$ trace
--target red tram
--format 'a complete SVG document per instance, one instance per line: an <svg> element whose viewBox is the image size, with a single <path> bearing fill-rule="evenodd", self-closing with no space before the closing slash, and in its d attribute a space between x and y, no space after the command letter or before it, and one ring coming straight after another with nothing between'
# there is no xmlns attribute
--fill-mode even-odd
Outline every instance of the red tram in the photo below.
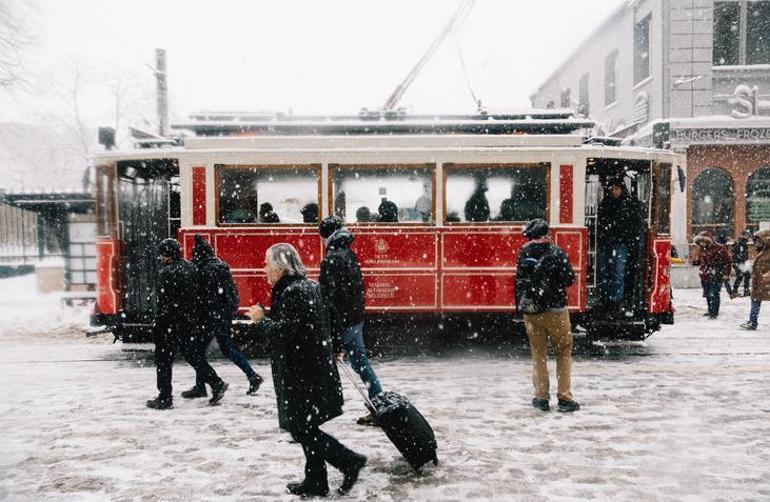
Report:
<svg viewBox="0 0 770 502"><path fill-rule="evenodd" d="M568 305L574 323L597 335L643 338L673 319L669 275L671 198L682 196L674 188L673 174L684 160L670 151L617 146L589 140L573 132L590 127L590 122L551 110L524 115L429 117L337 117L328 119L218 116L180 125L197 133L181 146L99 154L94 160L97 174L98 260L98 293L94 320L125 340L141 338L148 333L154 304L153 281L157 271L156 244L165 237L177 236L189 258L193 234L202 234L230 266L239 289L242 307L269 302L270 290L263 271L265 250L275 242L290 242L299 250L312 278L317 276L324 250L317 232L317 221L331 213L340 216L357 236L353 246L360 258L366 286L366 311L373 316L421 315L438 318L457 315L515 316L513 293L517 250L525 243L520 233L525 222L539 216L550 222L553 240L567 252L578 278L568 292ZM646 207L646 229L627 273L626 314L618 318L604 316L597 296L597 213L605 178L623 176L629 189ZM468 212L470 198L483 196L488 210Z"/></svg>

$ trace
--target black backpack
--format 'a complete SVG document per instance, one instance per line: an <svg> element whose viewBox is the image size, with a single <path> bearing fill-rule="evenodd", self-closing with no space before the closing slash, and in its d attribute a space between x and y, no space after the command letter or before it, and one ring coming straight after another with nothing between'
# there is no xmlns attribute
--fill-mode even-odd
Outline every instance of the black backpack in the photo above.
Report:
<svg viewBox="0 0 770 502"><path fill-rule="evenodd" d="M517 310L523 314L538 314L543 313L546 309L546 300L551 294L551 289L559 285L554 284L553 269L553 261L557 259L554 246L550 244L540 257L529 257L524 260L527 265L532 268L532 272L526 281L522 292L519 297L517 305Z"/></svg>

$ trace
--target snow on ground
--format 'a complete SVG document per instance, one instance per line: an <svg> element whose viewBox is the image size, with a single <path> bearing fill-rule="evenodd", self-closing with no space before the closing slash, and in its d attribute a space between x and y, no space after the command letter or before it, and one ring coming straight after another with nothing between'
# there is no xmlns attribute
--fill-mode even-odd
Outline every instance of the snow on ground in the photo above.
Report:
<svg viewBox="0 0 770 502"><path fill-rule="evenodd" d="M584 408L573 415L537 412L531 406L531 367L526 348L495 355L472 354L450 358L420 358L376 361L375 367L385 387L407 394L432 423L439 443L439 466L414 475L378 429L357 426L354 421L363 411L352 386L345 383L346 413L324 427L340 440L370 458L359 483L344 500L691 500L768 500L770 493L770 311L764 313L758 332L738 331L737 326L747 315L748 299L724 301L723 314L716 322L702 319L705 303L697 290L677 290L677 322L643 343L613 344L576 350L573 378L574 394ZM0 375L4 390L0 410L0 500L292 500L283 491L285 484L302 476L302 450L278 430L269 368L263 359L254 364L267 381L257 397L245 396L246 378L231 363L217 359L213 365L232 386L220 407L208 407L205 402L176 399L174 410L159 412L144 408L144 400L155 396L154 371L146 346L111 345L111 338L85 339L72 322L83 319L83 311L62 310L55 295L35 298L30 277L0 280ZM193 372L184 364L175 365L175 393L192 384ZM330 468L330 485L336 488L341 476Z"/></svg>

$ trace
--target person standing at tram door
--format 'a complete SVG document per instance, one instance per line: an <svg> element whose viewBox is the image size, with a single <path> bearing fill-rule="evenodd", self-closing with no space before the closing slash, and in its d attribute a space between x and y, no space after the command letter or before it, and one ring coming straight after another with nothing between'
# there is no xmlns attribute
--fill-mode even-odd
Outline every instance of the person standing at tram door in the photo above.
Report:
<svg viewBox="0 0 770 502"><path fill-rule="evenodd" d="M271 351L276 343L281 347L284 367L280 384L283 389L288 429L294 440L301 444L305 457L305 476L302 481L289 483L286 488L289 493L302 496L326 496L329 492L326 462L342 472L343 480L337 492L344 495L353 487L367 461L366 457L351 450L320 429L321 425L342 414L343 396L338 370L333 358L328 312L323 301L321 290L318 284L306 278L306 270L295 248L289 244L279 243L267 249L265 272L272 287L270 319L259 305L253 307L246 313L256 324L255 328L269 340Z"/></svg>
<svg viewBox="0 0 770 502"><path fill-rule="evenodd" d="M326 255L321 264L319 281L326 304L329 310L334 348L339 360L346 354L353 368L367 387L370 400L383 393L380 382L369 361L363 335L365 296L362 274L357 256L350 246L355 238L337 217L331 216L323 219L319 226L319 233L326 246ZM376 425L375 417L371 413L358 419L357 423L361 425Z"/></svg>
<svg viewBox="0 0 770 502"><path fill-rule="evenodd" d="M598 208L597 232L598 236L598 259L597 270L599 274L599 291L603 305L608 313L618 314L623 306L627 288L629 267L629 257L634 257L634 252L639 246L643 231L644 221L642 203L630 195L622 178L616 177L608 180L605 195Z"/></svg>
<svg viewBox="0 0 770 502"><path fill-rule="evenodd" d="M749 296L749 290L751 274L751 268L748 263L749 255L749 240L751 237L751 232L748 230L744 230L738 239L736 239L732 245L732 263L736 276L733 288L733 297L737 297L740 284L743 282L743 296Z"/></svg>
<svg viewBox="0 0 770 502"><path fill-rule="evenodd" d="M490 209L488 200L486 196L488 189L485 179L477 179L474 191L466 203L464 208L465 218L467 222L481 222L488 221L490 216Z"/></svg>
<svg viewBox="0 0 770 502"><path fill-rule="evenodd" d="M550 411L550 385L547 363L549 338L556 358L558 411L563 412L573 412L580 409L580 405L574 401L571 389L571 362L572 338L570 317L566 305L566 289L574 282L575 276L571 265L564 251L553 243L548 236L549 226L544 219L534 219L526 226L522 233L530 241L520 249L517 258L517 271L515 283L515 295L517 311L523 314L526 332L529 339L533 364L533 380L535 396L532 400L532 406L542 411Z"/></svg>
<svg viewBox="0 0 770 502"><path fill-rule="evenodd" d="M711 319L717 319L720 307L720 294L723 282L729 280L730 268L730 258L726 247L716 242L709 231L703 231L693 238L693 242L696 246L697 252L691 260L691 264L699 266L699 274L707 304L707 312L703 315Z"/></svg>
<svg viewBox="0 0 770 502"><path fill-rule="evenodd" d="M211 245L199 235L195 234L191 261L197 266L197 287L201 334L204 338L200 349L204 356L212 338L216 339L223 355L238 366L245 374L250 383L246 395L255 395L263 381L262 377L256 373L232 339L232 322L239 306L239 296L228 265L223 261L216 257ZM207 397L205 377L201 372L196 372L196 384L190 389L181 393L182 397L188 399Z"/></svg>
<svg viewBox="0 0 770 502"><path fill-rule="evenodd" d="M757 330L759 312L762 301L770 301L770 231L766 230L762 230L755 233L753 240L757 253L753 263L751 273L753 277L751 283L751 308L749 317L749 321L741 324L740 327L749 330Z"/></svg>
<svg viewBox="0 0 770 502"><path fill-rule="evenodd" d="M174 239L165 239L160 243L158 252L161 265L156 286L157 307L153 327L153 334L155 342L155 358L158 393L158 398L146 402L147 407L155 409L168 409L173 407L172 386L172 370L175 352L179 349L186 360L212 389L213 395L209 403L214 406L221 400L228 386L208 363L205 358L205 353L200 350L200 335L197 329L198 315L196 311L196 271L194 265L181 257L181 250L178 242Z"/></svg>

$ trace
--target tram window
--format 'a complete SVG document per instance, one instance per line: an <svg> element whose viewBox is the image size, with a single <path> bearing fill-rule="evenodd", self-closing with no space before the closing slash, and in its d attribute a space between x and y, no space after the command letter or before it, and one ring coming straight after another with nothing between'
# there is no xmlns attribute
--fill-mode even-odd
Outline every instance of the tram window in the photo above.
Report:
<svg viewBox="0 0 770 502"><path fill-rule="evenodd" d="M229 166L217 165L216 170L218 193L218 222L222 224L296 223L318 223L319 168L305 166ZM308 220L315 217L314 221Z"/></svg>
<svg viewBox="0 0 770 502"><path fill-rule="evenodd" d="M97 216L97 234L101 237L109 237L111 233L111 227L110 223L111 219L112 189L111 177L109 173L109 167L103 166L98 166L96 173L96 180L97 194L96 198L97 204L96 212Z"/></svg>
<svg viewBox="0 0 770 502"><path fill-rule="evenodd" d="M350 166L333 167L334 207L334 214L348 223L358 222L363 223L368 222L433 223L433 169L427 165L414 166L406 165Z"/></svg>
<svg viewBox="0 0 770 502"><path fill-rule="evenodd" d="M655 181L655 198L654 202L655 212L654 216L655 220L654 225L658 234L670 234L670 217L671 195L672 167L670 164L660 164Z"/></svg>
<svg viewBox="0 0 770 502"><path fill-rule="evenodd" d="M513 222L525 222L537 218L546 218L546 186L548 163L526 165L504 166L446 166L446 222L479 222L490 221Z"/></svg>

